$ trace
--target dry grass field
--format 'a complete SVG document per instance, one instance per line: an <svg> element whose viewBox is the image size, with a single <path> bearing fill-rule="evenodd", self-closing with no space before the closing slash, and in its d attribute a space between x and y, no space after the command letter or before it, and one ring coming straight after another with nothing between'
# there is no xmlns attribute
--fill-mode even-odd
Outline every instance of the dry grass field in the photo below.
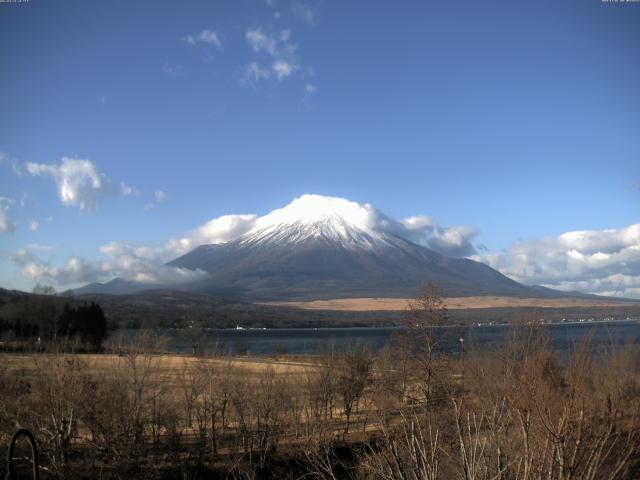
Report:
<svg viewBox="0 0 640 480"><path fill-rule="evenodd" d="M474 297L452 297L446 298L446 303L449 309L461 309L514 308L528 307L547 308L596 307L612 307L635 306L639 303L623 299L619 300L611 299L601 299L558 298L550 299L505 297L495 296L476 296ZM339 299L307 301L269 302L264 304L295 307L311 310L340 311L352 311L356 312L373 311L405 311L411 299L403 298L346 298Z"/></svg>
<svg viewBox="0 0 640 480"><path fill-rule="evenodd" d="M176 388L180 387L178 380L184 376L184 372L198 365L206 364L214 368L229 370L235 374L250 375L261 375L267 371L271 371L278 375L291 379L317 368L317 359L299 356L273 358L261 357L214 357L208 358L177 354L153 354L154 370L160 372L169 385L175 384ZM18 373L30 376L59 356L55 354L31 353L0 353L0 363L7 374ZM84 373L95 376L114 371L130 360L128 357L115 354L65 354L66 358L81 361ZM136 361L141 362L144 357L140 356ZM171 379L177 380L172 383Z"/></svg>

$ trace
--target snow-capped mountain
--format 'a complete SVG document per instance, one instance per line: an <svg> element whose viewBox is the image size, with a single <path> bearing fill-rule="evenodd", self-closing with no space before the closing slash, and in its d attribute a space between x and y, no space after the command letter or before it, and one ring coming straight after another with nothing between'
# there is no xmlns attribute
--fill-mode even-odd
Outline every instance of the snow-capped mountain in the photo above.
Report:
<svg viewBox="0 0 640 480"><path fill-rule="evenodd" d="M343 199L316 195L304 195L286 206L261 217L250 215L234 216L242 221L227 230L234 233L223 243L203 244L170 262L166 266L206 272L204 279L181 285L150 285L119 279L103 284L92 284L75 291L79 293L129 293L146 289L162 288L240 297L250 301L269 300L304 300L361 297L413 297L422 285L428 282L438 283L448 296L493 295L531 297L560 297L568 294L539 287L530 287L517 283L486 265L469 259L445 256L425 246L420 237L429 227L428 217L415 217L401 221L394 220L367 204L360 204ZM224 237L219 230L208 233L212 239Z"/></svg>
<svg viewBox="0 0 640 480"><path fill-rule="evenodd" d="M438 282L449 295L531 295L530 289L506 277L484 264L467 259L446 257L407 239L402 225L384 215L369 205L362 205L337 198L305 195L285 207L259 218L248 232L227 243L203 245L169 263L171 266L209 272L207 280L188 285L188 289L201 292L231 291L251 299L312 299L345 297L412 296L425 282Z"/></svg>

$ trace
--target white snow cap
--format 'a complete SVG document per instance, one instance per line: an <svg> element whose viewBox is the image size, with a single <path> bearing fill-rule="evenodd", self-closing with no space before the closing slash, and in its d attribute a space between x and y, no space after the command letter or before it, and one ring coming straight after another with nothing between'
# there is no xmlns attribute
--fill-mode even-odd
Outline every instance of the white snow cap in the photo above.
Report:
<svg viewBox="0 0 640 480"><path fill-rule="evenodd" d="M281 209L277 209L264 216L258 218L254 228L259 229L275 225L300 223L305 225L332 220L340 220L345 223L364 230L370 230L376 227L377 219L383 215L369 204L361 204L337 197L324 196L313 194L306 194L294 200L289 204Z"/></svg>
<svg viewBox="0 0 640 480"><path fill-rule="evenodd" d="M475 229L463 226L457 227L441 227L433 218L426 216L415 216L397 220L388 216L368 203L359 203L342 198L312 194L304 194L284 207L272 211L262 216L233 214L215 218L179 239L172 239L168 245L178 254L183 254L202 244L219 244L240 239L253 242L264 242L276 239L280 243L285 242L298 242L306 238L321 236L327 238L346 240L355 245L359 242L370 244L372 240L388 243L395 236L426 246L446 255L455 256L466 256L477 253L471 242L477 233Z"/></svg>

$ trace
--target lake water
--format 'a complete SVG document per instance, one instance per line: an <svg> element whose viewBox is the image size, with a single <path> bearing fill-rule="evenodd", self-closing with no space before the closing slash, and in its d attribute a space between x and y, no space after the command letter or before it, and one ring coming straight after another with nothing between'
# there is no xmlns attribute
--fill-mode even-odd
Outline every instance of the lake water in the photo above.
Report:
<svg viewBox="0 0 640 480"><path fill-rule="evenodd" d="M205 334L199 336L197 343L209 351L215 345L230 353L271 354L276 353L299 354L314 354L333 344L339 349L349 343L365 343L376 349L392 344L397 334L404 330L400 327L360 327L362 328L276 329L248 329L244 330L216 329L205 330ZM570 353L574 347L590 335L595 346L620 345L626 342L640 343L640 323L634 320L605 322L565 323L545 325L557 350L562 354ZM505 325L483 325L471 327L443 327L439 329L440 343L444 350L453 353L460 351L462 345L466 348L492 348L504 342L513 327ZM194 342L184 330L160 330L160 335L166 339L168 348L172 351L183 353L191 353Z"/></svg>

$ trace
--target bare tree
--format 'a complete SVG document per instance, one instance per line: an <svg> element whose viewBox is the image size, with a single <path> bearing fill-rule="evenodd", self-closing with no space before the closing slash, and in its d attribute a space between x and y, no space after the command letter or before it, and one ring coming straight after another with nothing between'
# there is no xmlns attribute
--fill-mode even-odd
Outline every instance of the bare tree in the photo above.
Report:
<svg viewBox="0 0 640 480"><path fill-rule="evenodd" d="M32 288L32 293L40 295L54 295L56 294L56 290L53 286L44 284L42 284L39 282Z"/></svg>
<svg viewBox="0 0 640 480"><path fill-rule="evenodd" d="M89 397L89 383L84 371L86 365L76 357L64 355L54 355L37 359L32 400L32 417L37 427L40 438L45 440L50 447L52 466L58 470L66 468L70 443L78 428L78 420Z"/></svg>
<svg viewBox="0 0 640 480"><path fill-rule="evenodd" d="M364 391L366 386L370 383L373 363L371 351L368 347L361 345L347 345L338 365L336 384L336 390L340 398L346 420L344 431L344 435L348 434L354 411L357 409L357 403Z"/></svg>
<svg viewBox="0 0 640 480"><path fill-rule="evenodd" d="M371 478L383 480L435 480L442 478L440 466L442 453L441 440L438 430L433 428L429 422L424 427L417 416L411 411L401 412L399 425L393 429L385 425L381 427L382 439L382 448L368 448L369 453L363 456L362 466L367 478Z"/></svg>
<svg viewBox="0 0 640 480"><path fill-rule="evenodd" d="M444 369L443 359L438 359L437 355L439 351L439 328L448 322L448 310L442 289L438 285L431 283L423 287L415 299L409 303L405 321L408 337L413 344L415 352L416 366L415 374L422 400L426 406L431 400L434 388L438 376Z"/></svg>

